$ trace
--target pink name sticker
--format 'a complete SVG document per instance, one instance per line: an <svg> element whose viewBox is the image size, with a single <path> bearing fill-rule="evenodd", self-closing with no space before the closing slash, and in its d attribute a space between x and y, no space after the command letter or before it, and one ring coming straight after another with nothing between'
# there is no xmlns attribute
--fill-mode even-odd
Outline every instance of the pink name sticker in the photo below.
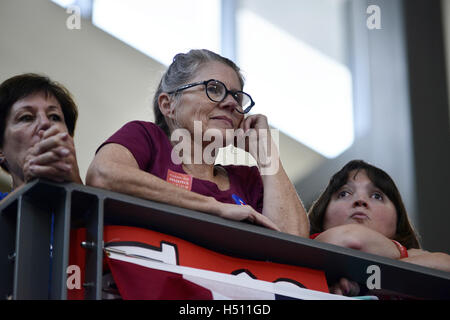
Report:
<svg viewBox="0 0 450 320"><path fill-rule="evenodd" d="M172 171L173 170L168 169L166 181L177 186L185 189L190 191L192 187L192 176Z"/></svg>

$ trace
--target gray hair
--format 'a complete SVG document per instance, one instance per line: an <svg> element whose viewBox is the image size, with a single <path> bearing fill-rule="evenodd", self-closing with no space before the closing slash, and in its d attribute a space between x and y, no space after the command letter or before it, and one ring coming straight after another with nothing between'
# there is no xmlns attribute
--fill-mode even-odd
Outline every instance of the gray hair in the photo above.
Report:
<svg viewBox="0 0 450 320"><path fill-rule="evenodd" d="M153 99L153 108L155 119L155 124L159 126L169 137L170 131L164 115L162 113L159 108L158 99L161 93L173 91L179 87L188 83L196 74L205 63L212 62L220 62L232 68L236 73L239 79L242 90L244 83L244 78L240 71L240 69L234 62L211 51L204 49L197 49L195 50L191 50L187 53L180 53L174 56L172 63L162 77Z"/></svg>

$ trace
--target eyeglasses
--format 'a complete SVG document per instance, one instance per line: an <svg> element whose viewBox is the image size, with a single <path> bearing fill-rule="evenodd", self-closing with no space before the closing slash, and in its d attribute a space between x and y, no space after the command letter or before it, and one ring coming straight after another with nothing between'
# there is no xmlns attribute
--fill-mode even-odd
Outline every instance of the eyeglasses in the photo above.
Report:
<svg viewBox="0 0 450 320"><path fill-rule="evenodd" d="M248 113L255 104L250 95L242 91L234 91L228 90L224 83L220 81L214 79L210 79L210 80L188 84L180 87L170 92L166 92L169 94L177 93L186 89L196 86L201 85L205 85L205 91L207 96L211 101L216 102L223 102L229 93L235 99L239 106L235 108L239 113L244 114Z"/></svg>

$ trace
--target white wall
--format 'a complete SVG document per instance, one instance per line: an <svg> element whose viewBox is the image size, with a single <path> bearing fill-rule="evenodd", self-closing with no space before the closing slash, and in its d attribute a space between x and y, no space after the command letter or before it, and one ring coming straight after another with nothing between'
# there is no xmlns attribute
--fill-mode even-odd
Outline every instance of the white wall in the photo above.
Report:
<svg viewBox="0 0 450 320"><path fill-rule="evenodd" d="M346 41L348 31L345 25L346 19L344 7L346 0L283 0L279 1L267 0L239 0L237 5L241 8L250 10L257 14L272 24L288 33L294 37L338 62L345 65L348 64L348 45Z"/></svg>

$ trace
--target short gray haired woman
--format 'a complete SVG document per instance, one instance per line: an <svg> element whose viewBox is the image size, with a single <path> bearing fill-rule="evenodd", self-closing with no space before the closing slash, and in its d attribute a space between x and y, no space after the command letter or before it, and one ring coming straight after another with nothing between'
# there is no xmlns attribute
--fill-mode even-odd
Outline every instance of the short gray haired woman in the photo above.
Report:
<svg viewBox="0 0 450 320"><path fill-rule="evenodd" d="M277 149L272 139L266 117L259 114L247 115L255 103L250 95L243 91L244 80L239 68L230 60L205 49L177 54L161 79L153 100L155 123L134 120L124 126L100 146L89 169L86 182L90 185L207 213L234 220L246 220L276 230L307 237L309 226L304 208L278 157ZM217 165L206 159L205 154L215 159L219 148L233 143L249 152L255 159L258 166ZM183 137L179 140L173 140L174 136ZM176 149L182 143L186 148ZM272 166L278 170L267 171ZM260 170L270 173L261 175ZM197 139L199 129L201 140ZM210 132L214 138L212 142Z"/></svg>
<svg viewBox="0 0 450 320"><path fill-rule="evenodd" d="M238 76L241 87L244 88L244 78L240 71L240 68L232 61L208 50L192 50L187 54L180 53L175 56L172 63L161 79L153 99L153 109L155 117L155 123L165 131L167 135L170 135L169 129L166 122L164 114L160 111L158 99L161 93L166 92L170 92L189 82L190 80L204 62L215 61L221 62L234 70Z"/></svg>

